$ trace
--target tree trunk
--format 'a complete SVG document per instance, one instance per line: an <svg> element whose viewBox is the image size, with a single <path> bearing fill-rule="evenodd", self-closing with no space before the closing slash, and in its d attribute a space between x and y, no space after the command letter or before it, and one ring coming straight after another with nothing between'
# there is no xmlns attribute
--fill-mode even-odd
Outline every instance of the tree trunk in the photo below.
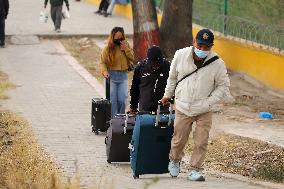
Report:
<svg viewBox="0 0 284 189"><path fill-rule="evenodd" d="M150 46L155 45L159 45L160 43L159 28L158 29L157 16L155 6L153 0L132 0L133 23L134 27L134 52L136 61L138 61L142 60L146 58L147 50Z"/></svg>
<svg viewBox="0 0 284 189"><path fill-rule="evenodd" d="M164 7L163 15L161 23L160 31L161 39L161 46L164 52L167 57L172 58L176 50L192 45L192 6L193 0L165 0Z"/></svg>

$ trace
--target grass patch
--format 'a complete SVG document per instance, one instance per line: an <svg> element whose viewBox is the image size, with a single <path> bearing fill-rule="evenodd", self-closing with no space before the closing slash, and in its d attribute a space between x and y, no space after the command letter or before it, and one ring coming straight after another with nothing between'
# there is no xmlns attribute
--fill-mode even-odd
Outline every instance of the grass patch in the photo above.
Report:
<svg viewBox="0 0 284 189"><path fill-rule="evenodd" d="M0 188L15 188L28 189L33 188L72 189L81 189L80 174L77 172L73 178L69 179L66 178L58 167L49 155L44 152L43 148L39 146L30 126L23 118L13 113L5 111L0 111ZM108 180L104 180L102 181L94 182L94 185L90 188L97 189L109 189L113 188L113 183Z"/></svg>
<svg viewBox="0 0 284 189"><path fill-rule="evenodd" d="M208 152L206 156L205 165L208 169L220 170L220 171L248 176L264 180L277 182L284 183L284 169L283 165L284 159L284 149L278 146L269 144L258 140L232 135L222 134L210 141L208 147ZM187 151L191 153L192 145L187 145Z"/></svg>
<svg viewBox="0 0 284 189"><path fill-rule="evenodd" d="M81 188L80 177L78 170L73 178L69 179L66 178L50 156L49 156L37 142L34 135L31 127L25 119L11 112L0 110L0 188L6 189L11 188L11 189L16 188L26 189L35 188L39 189L43 188L58 189L77 189ZM8 76L4 73L0 71L0 89L1 99L5 99L9 98L5 94L7 89L14 87L15 86L8 81ZM114 186L108 181L99 181L93 185L92 188L97 189L110 189Z"/></svg>
<svg viewBox="0 0 284 189"><path fill-rule="evenodd" d="M275 165L271 166L267 165L263 165L259 167L253 175L255 176L253 177L260 178L266 180L271 180L277 182L282 182L283 184L284 174L284 164L276 166Z"/></svg>
<svg viewBox="0 0 284 189"><path fill-rule="evenodd" d="M27 122L22 118L10 112L5 112L1 111L0 114L0 182L0 188L65 188L61 182L60 184L60 176L58 171L54 163L50 159L48 155L44 153L40 146L38 146L36 141Z"/></svg>
<svg viewBox="0 0 284 189"><path fill-rule="evenodd" d="M13 84L8 81L8 77L7 74L4 73L0 71L0 99L5 100L3 99L8 99L9 97L4 93L9 89L15 87Z"/></svg>
<svg viewBox="0 0 284 189"><path fill-rule="evenodd" d="M100 72L99 65L101 50L95 43L94 40L87 38L79 38L81 39L75 38L71 38L67 39L62 39L60 40L63 44L67 51L69 51L73 57L75 57L78 62L90 73L95 77L102 83L103 83L103 78L101 73Z"/></svg>

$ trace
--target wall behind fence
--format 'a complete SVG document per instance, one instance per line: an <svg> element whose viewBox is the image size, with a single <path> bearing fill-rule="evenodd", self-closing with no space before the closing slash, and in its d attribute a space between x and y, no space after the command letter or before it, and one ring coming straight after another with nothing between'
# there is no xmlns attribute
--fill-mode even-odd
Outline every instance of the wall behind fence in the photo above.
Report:
<svg viewBox="0 0 284 189"><path fill-rule="evenodd" d="M215 45L213 49L218 53L225 62L228 68L235 71L244 73L256 79L273 88L283 90L284 92L284 57L283 53L277 53L269 50L265 50L262 45L253 45L248 42L239 40L239 42L220 35L216 35ZM118 14L126 16L132 19L132 12L131 5L130 4L126 5L116 5L114 12ZM195 36L197 32L200 28L199 26L193 25L193 36ZM86 0L97 5L98 5L101 0ZM158 16L159 24L162 16Z"/></svg>

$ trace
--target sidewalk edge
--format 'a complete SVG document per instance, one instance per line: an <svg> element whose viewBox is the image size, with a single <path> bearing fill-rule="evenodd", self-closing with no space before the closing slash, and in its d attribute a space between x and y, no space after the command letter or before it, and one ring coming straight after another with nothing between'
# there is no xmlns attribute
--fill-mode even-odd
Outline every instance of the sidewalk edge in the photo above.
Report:
<svg viewBox="0 0 284 189"><path fill-rule="evenodd" d="M63 56L62 56L75 71L91 86L95 89L99 96L99 97L103 97L105 93L105 89L103 85L94 77L80 64L78 62L65 48L61 42L57 40L57 41L54 42L56 48L59 53L63 54Z"/></svg>

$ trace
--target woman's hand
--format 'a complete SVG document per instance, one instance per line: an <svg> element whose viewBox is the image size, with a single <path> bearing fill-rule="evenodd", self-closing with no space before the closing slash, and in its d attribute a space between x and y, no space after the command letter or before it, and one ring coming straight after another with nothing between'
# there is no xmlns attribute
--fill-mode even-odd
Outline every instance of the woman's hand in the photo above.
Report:
<svg viewBox="0 0 284 189"><path fill-rule="evenodd" d="M123 49L124 51L128 49L128 47L129 49L128 44L126 40L125 40L121 41L120 47L122 51Z"/></svg>
<svg viewBox="0 0 284 189"><path fill-rule="evenodd" d="M108 71L104 71L103 74L103 75L105 78L109 78L109 74Z"/></svg>

